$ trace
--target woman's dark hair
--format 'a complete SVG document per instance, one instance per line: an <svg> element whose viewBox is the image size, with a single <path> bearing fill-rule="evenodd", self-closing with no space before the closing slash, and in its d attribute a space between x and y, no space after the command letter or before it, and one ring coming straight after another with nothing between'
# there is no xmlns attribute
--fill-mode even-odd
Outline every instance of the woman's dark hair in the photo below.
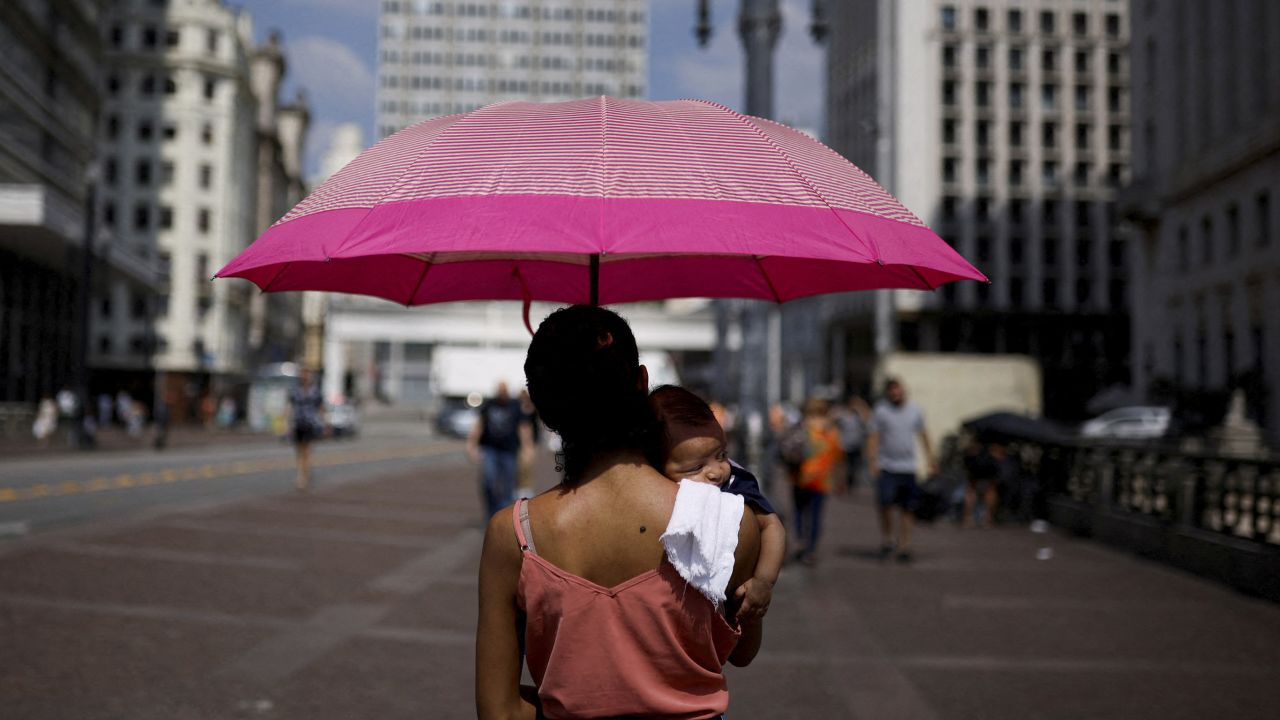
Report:
<svg viewBox="0 0 1280 720"><path fill-rule="evenodd" d="M580 482L587 466L600 452L623 449L646 450L656 426L644 389L639 386L639 353L633 334L625 321L614 312L593 306L577 305L555 311L541 323L530 344L524 367L530 396L544 425L559 434L563 443L563 466L565 483Z"/></svg>
<svg viewBox="0 0 1280 720"><path fill-rule="evenodd" d="M649 404L661 431L652 434L646 455L651 465L657 468L661 468L666 458L667 444L670 440L669 425L674 424L696 427L709 426L718 426L718 421L708 403L696 394L682 387L671 385L663 385L652 391L649 396Z"/></svg>

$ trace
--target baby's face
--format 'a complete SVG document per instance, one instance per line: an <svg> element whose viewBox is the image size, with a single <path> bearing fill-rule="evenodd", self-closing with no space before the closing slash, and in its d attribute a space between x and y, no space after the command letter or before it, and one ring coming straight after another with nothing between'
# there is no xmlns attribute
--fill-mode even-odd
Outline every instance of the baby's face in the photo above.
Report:
<svg viewBox="0 0 1280 720"><path fill-rule="evenodd" d="M731 471L727 456L726 439L722 428L717 424L709 426L679 427L668 427L669 440L666 460L661 470L665 476L674 481L687 479L719 485L729 478Z"/></svg>

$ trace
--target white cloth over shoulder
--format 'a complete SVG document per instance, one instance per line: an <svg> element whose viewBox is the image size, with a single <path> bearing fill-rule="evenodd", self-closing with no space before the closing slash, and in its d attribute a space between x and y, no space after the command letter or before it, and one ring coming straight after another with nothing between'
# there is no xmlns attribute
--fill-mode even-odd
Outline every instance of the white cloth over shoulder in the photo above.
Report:
<svg viewBox="0 0 1280 720"><path fill-rule="evenodd" d="M726 600L725 590L732 576L740 524L745 509L742 496L723 492L716 486L687 479L680 481L674 508L667 529L660 538L666 552L667 559L682 577L718 606Z"/></svg>

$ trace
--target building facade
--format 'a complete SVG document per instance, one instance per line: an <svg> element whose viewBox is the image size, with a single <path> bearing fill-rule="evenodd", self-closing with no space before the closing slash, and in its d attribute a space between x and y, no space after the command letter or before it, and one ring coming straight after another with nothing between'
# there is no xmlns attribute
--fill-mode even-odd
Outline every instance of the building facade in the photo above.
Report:
<svg viewBox="0 0 1280 720"><path fill-rule="evenodd" d="M957 283L934 293L886 291L836 314L838 328L848 337L870 334L875 340L855 340L862 347L927 351L1028 354L1041 362L1045 375L1045 412L1063 418L1085 415L1087 401L1109 387L1129 383L1129 250L1117 225L1114 195L1128 178L1129 144L1128 4L1117 0L1080 0L1068 3L1003 0L862 0L829 4L832 28L828 61L828 129L834 147L869 172L991 278L991 284Z"/></svg>
<svg viewBox="0 0 1280 720"><path fill-rule="evenodd" d="M383 0L380 21L377 103L378 138L384 137L418 120L441 115L470 111L491 103L514 100L561 101L597 94L632 99L646 97L647 70L648 0L500 0L496 2L465 2L461 0Z"/></svg>
<svg viewBox="0 0 1280 720"><path fill-rule="evenodd" d="M95 185L101 186L102 167L94 163L96 131L102 103L102 48L100 2L59 3L48 0L0 4L0 203L0 364L0 406L27 415L41 397L51 396L62 387L76 388L89 380L80 373L82 352L93 347L86 336L81 291L86 285L99 293L112 289L125 299L118 304L122 312L130 313L130 298L146 298L162 282L158 267L104 227L88 228L86 213ZM108 366L135 349L145 358L147 321L143 312L117 353L95 353L95 362ZM26 419L13 425L25 434L31 431Z"/></svg>
<svg viewBox="0 0 1280 720"><path fill-rule="evenodd" d="M1248 415L1263 427L1271 444L1280 443L1280 234L1276 205L1280 202L1280 16L1280 5L1260 0L1220 3L1134 3L1132 57L1135 102L1133 131L1135 183L1124 194L1124 214L1132 220L1136 250L1134 307L1135 389L1157 399L1188 394L1225 394L1236 389L1245 390Z"/></svg>
<svg viewBox="0 0 1280 720"><path fill-rule="evenodd" d="M210 282L214 272L228 262L301 195L300 156L306 129L306 107L280 108L277 94L285 63L276 37L255 49L250 16L217 0L178 3L120 0L111 4L106 18L107 70L102 127L103 190L100 200L100 220L140 256L156 258L169 273L169 284L154 300L153 366L158 374L154 391L171 405L177 420L198 417L209 396L231 393L260 358L266 337L285 344L298 339L297 300L286 301L280 320L271 315L281 305L258 298L243 283ZM94 332L105 350L134 333L132 310L105 301Z"/></svg>

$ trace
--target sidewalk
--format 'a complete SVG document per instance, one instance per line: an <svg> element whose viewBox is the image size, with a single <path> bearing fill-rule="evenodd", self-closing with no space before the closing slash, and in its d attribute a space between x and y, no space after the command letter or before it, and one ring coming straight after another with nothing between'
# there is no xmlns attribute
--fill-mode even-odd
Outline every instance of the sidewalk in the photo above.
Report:
<svg viewBox="0 0 1280 720"><path fill-rule="evenodd" d="M471 718L476 581L482 523L472 469L459 452L413 469L340 486L321 484L312 495L282 495L36 538L0 548L0 700L4 718L151 719L297 718L311 719ZM919 532L918 560L912 567L875 561L876 538L869 506L838 498L829 505L827 538L817 568L787 567L774 597L763 653L751 668L729 671L733 720L793 718L1271 718L1280 693L1280 608L1241 597L1214 584L1081 541L1019 528L980 532L930 527ZM549 460L540 466L542 486L552 483Z"/></svg>
<svg viewBox="0 0 1280 720"><path fill-rule="evenodd" d="M45 443L39 443L32 437L0 438L0 457L15 459L28 459L74 455L87 455L98 452L112 452L136 450L149 450L154 448L154 430L149 426L140 436L134 437L121 428L113 426L97 431L97 445L91 449L83 449L75 446L61 430ZM280 442L279 438L269 433L256 433L244 428L223 430L193 426L178 426L170 429L164 449L174 449L233 444L262 444Z"/></svg>

